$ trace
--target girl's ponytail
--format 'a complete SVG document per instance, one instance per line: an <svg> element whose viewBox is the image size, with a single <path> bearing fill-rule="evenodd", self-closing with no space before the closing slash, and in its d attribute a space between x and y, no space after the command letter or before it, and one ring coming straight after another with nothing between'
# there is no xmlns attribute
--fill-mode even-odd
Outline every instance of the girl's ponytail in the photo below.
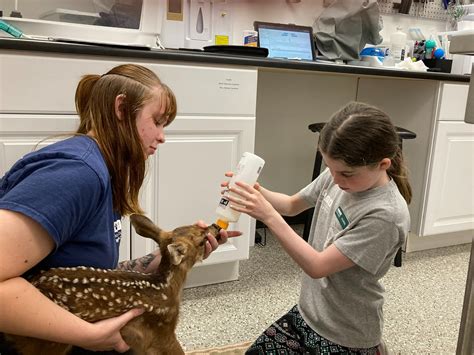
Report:
<svg viewBox="0 0 474 355"><path fill-rule="evenodd" d="M77 133L87 134L93 128L92 120L90 116L89 109L89 102L91 95L92 90L97 81L100 79L100 75L86 75L81 78L76 89L75 98L75 102L76 110L79 115L80 119L80 124Z"/></svg>
<svg viewBox="0 0 474 355"><path fill-rule="evenodd" d="M402 152L400 148L398 148L395 155L391 160L391 165L387 172L390 177L394 180L401 194L404 198L408 205L411 201L412 197L412 190L408 180L408 170L405 162L403 156Z"/></svg>

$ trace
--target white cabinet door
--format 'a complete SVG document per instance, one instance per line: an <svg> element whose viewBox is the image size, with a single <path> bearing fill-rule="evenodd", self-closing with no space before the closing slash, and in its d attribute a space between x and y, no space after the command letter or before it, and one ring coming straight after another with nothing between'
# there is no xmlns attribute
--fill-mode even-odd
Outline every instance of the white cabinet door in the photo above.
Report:
<svg viewBox="0 0 474 355"><path fill-rule="evenodd" d="M469 84L442 83L441 96L439 108L438 119L440 121L464 121L464 117L466 109L468 94Z"/></svg>
<svg viewBox="0 0 474 355"><path fill-rule="evenodd" d="M158 155L150 159L147 183L141 191L142 206L148 214L162 229L171 230L182 225L193 224L199 219L212 224L216 219L215 211L220 197L220 182L226 180L224 173L235 168L243 152L253 150L255 118L231 117L220 118L210 117L200 117L198 121L193 117L180 117L166 130L166 143L159 147ZM242 231L243 235L238 238L230 239L228 243L219 247L207 260L196 266L188 277L187 285L199 285L234 280L238 278L238 261L248 258L249 240L255 232L254 222L248 216L242 215L237 223L228 228ZM132 242L133 259L157 249L153 241L142 238L133 231ZM213 269L220 272L210 272L208 266L220 264Z"/></svg>
<svg viewBox="0 0 474 355"><path fill-rule="evenodd" d="M0 178L4 175L18 159L31 152L52 143L67 137L58 135L74 132L77 128L78 118L73 115L16 115L0 114ZM128 222L124 221L123 225L119 259L125 260L130 258L130 243Z"/></svg>
<svg viewBox="0 0 474 355"><path fill-rule="evenodd" d="M470 230L474 229L474 126L460 121L440 121L438 125L434 153L432 159L432 168L430 174L430 183L427 196L424 226L422 235L426 236L443 233Z"/></svg>

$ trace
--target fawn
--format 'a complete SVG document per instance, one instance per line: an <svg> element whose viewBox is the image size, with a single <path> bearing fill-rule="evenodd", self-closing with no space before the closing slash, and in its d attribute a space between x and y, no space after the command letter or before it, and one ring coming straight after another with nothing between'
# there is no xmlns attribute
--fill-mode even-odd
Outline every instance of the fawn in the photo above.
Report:
<svg viewBox="0 0 474 355"><path fill-rule="evenodd" d="M121 331L123 338L136 355L185 354L176 337L175 330L178 320L180 301L184 282L188 272L196 262L203 259L207 237L209 233L218 238L220 227L211 224L206 230L195 225L179 227L170 232L163 231L145 216L136 214L130 217L133 226L138 234L152 239L158 243L161 253L161 261L156 273L146 274L128 271L96 269L84 267L66 268L56 268L45 271L34 277L30 282L55 303L88 322L93 322L120 315L133 308L143 308L145 312L128 323ZM26 355L63 355L70 351L73 346L32 338L6 334L7 340L12 342L20 353Z"/></svg>

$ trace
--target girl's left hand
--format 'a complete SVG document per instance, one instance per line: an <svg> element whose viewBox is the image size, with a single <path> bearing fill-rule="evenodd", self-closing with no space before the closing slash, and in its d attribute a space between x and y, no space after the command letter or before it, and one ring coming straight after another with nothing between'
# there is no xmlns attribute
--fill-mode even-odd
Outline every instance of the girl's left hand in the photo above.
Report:
<svg viewBox="0 0 474 355"><path fill-rule="evenodd" d="M224 244L227 242L228 238L235 237L242 235L243 234L239 231L229 231L222 229L220 231L220 237L218 241L213 235L209 234L208 233L206 244L206 248L204 256L205 260L213 251L217 249L219 245ZM204 222L200 220L195 224L202 228L206 228L209 226Z"/></svg>
<svg viewBox="0 0 474 355"><path fill-rule="evenodd" d="M232 193L227 195L227 197L231 203L230 207L235 210L247 214L256 219L260 220L264 223L273 216L278 213L270 203L265 198L259 190L260 186L257 182L253 188L251 185L238 181L232 187L228 186L228 191ZM238 197L234 196L238 194Z"/></svg>

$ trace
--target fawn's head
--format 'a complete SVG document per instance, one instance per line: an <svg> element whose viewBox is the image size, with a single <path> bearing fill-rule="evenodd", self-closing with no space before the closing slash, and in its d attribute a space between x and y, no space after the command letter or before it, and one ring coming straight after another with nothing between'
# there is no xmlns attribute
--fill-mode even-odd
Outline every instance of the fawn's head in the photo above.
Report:
<svg viewBox="0 0 474 355"><path fill-rule="evenodd" d="M129 217L137 233L143 236L154 240L160 247L162 258L169 254L169 262L173 265L178 265L182 264L191 267L194 263L203 259L205 251L205 244L209 233L218 239L220 227L216 225L211 225L207 228L202 228L196 225L192 225L179 227L169 232L163 231L144 215L134 214Z"/></svg>

